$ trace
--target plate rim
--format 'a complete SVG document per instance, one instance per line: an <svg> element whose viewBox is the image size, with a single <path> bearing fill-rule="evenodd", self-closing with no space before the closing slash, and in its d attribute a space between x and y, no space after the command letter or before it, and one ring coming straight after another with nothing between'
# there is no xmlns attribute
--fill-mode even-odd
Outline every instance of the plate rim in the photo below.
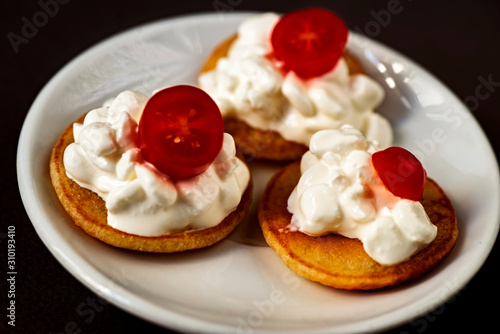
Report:
<svg viewBox="0 0 500 334"><path fill-rule="evenodd" d="M119 308L147 321L154 323L160 326L180 330L202 330L232 332L235 328L213 322L208 323L202 320L191 317L172 310L166 310L149 303L149 314L140 313L141 307L133 307L145 302L138 296L121 288L121 292L128 302L124 302L123 297L118 298L112 292L118 285L107 278L83 258L70 258L60 249L51 245L52 236L35 222L37 218L36 213L38 203L32 199L30 192L30 185L36 180L29 180L23 175L31 175L30 171L32 162L27 159L28 154L24 148L30 143L30 134L27 128L34 123L36 110L42 108L53 87L76 66L98 52L103 46L117 42L132 32L143 28L152 29L165 25L174 26L180 23L191 24L198 20L210 21L220 19L220 13L194 13L164 18L132 27L112 35L95 44L83 51L67 63L46 83L33 102L24 120L19 138L16 159L17 179L22 201L29 218L39 237L59 263L80 282L96 294L103 297ZM402 53L376 40L363 36L369 43L387 51L403 60L411 66L431 78L449 93L465 108L487 147L488 159L494 163L493 167L496 171L496 185L494 197L500 202L500 175L498 163L491 144L483 129L469 110L448 87L426 69ZM372 329L375 320L379 323L378 330L386 330L402 324L409 320L408 313L410 312L412 318L418 317L432 310L421 306L419 312L407 310L414 307L407 306L392 313L378 316L372 319L332 328L325 328L325 330L339 332L353 332ZM476 275L488 257L495 243L500 227L500 209L498 206L495 213L496 235L488 240L473 270L468 270L468 276L464 278L460 287L448 290L446 294L441 294L443 303L454 295ZM241 20L259 11L240 11L231 13L224 13L223 16L235 21ZM253 332L266 333L277 333L282 331L263 331L257 328ZM432 296L424 296L417 305L423 304L423 300L430 300ZM398 321L394 321L394 313L399 314ZM157 320L166 318L165 311L168 315L167 322ZM349 32L355 36L359 34ZM313 332L324 332L321 330Z"/></svg>

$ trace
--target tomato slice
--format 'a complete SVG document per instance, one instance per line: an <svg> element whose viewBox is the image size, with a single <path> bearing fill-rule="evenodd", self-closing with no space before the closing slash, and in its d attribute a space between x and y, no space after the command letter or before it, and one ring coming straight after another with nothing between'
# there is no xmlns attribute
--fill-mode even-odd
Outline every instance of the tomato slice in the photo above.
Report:
<svg viewBox="0 0 500 334"><path fill-rule="evenodd" d="M178 85L161 90L152 96L147 102L139 123L137 143L145 160L153 165L159 170L174 180L192 177L205 171L215 159L221 150L223 138L223 121L219 108L209 95L202 90L192 86L184 85Z"/></svg>
<svg viewBox="0 0 500 334"><path fill-rule="evenodd" d="M388 190L396 196L415 201L420 201L422 198L427 174L421 163L412 153L401 147L390 147L384 150L375 152L372 156L372 163L378 175Z"/></svg>
<svg viewBox="0 0 500 334"><path fill-rule="evenodd" d="M333 69L342 55L344 49L347 42L348 34L348 30L344 22L336 15L330 11L319 8L309 8L289 13L280 18L280 19L273 29L271 37L271 43L273 50L272 56L280 67L285 71L294 71L300 78L307 79L322 75Z"/></svg>

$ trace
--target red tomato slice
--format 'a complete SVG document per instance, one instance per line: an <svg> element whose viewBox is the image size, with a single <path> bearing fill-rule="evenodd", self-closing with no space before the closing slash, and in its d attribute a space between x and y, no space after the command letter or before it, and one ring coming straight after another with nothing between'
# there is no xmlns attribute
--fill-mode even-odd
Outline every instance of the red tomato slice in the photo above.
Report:
<svg viewBox="0 0 500 334"><path fill-rule="evenodd" d="M381 179L388 190L396 196L415 201L421 201L424 189L426 177L426 172L419 160L410 152L403 148L399 147L390 147L384 150L375 152L372 156L372 163L378 175Z"/></svg>
<svg viewBox="0 0 500 334"><path fill-rule="evenodd" d="M271 37L271 42L273 49L273 56L285 71L294 71L300 78L307 79L322 75L333 69L342 55L344 49L347 42L348 34L348 30L344 22L336 15L328 10L317 8L310 8L292 12L283 16L278 22L274 28Z"/></svg>
<svg viewBox="0 0 500 334"><path fill-rule="evenodd" d="M137 142L144 159L153 165L159 170L173 179L183 179L197 175L205 171L215 159L221 150L223 138L223 121L219 108L209 95L196 87L185 85L180 85L163 89L152 96L147 102L139 123Z"/></svg>

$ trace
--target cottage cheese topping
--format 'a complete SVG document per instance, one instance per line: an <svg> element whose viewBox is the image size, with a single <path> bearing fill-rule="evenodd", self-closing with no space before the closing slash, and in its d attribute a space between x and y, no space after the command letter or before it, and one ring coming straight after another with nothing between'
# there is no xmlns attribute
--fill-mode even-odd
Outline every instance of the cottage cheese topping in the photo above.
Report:
<svg viewBox="0 0 500 334"><path fill-rule="evenodd" d="M236 151L233 139L229 134L224 134L223 146L217 158L205 172L197 176L174 183L150 164L144 161L135 143L137 125L147 100L146 96L138 92L126 91L119 94L115 99L108 101L101 107L90 111L86 116L83 124L73 123L75 142L69 145L64 154L64 163L68 176L81 186L95 192L105 200L108 213L108 224L117 229L130 233L145 236L156 236L189 229L202 229L217 225L231 212L235 210L249 182L250 173L246 165L235 156Z"/></svg>
<svg viewBox="0 0 500 334"><path fill-rule="evenodd" d="M284 75L266 56L271 52L270 35L280 16L273 13L265 13L248 18L238 27L238 37L231 47L227 56L219 60L215 69L199 76L200 87L209 93L219 106L224 117L231 116L244 120L253 127L278 131L285 139L308 145L311 136L320 129L336 129L345 124L350 124L361 130L369 140L377 140L382 147L390 146L392 139L392 130L388 121L373 110L384 99L384 92L380 85L366 75L349 75L346 61L342 57L335 68L322 76L305 81L291 72Z"/></svg>
<svg viewBox="0 0 500 334"><path fill-rule="evenodd" d="M336 130L322 130L311 137L310 149L301 160L301 178L288 200L288 209L292 214L292 222L290 227L312 235L320 235L328 233L338 233L350 238L357 238L361 240L368 255L381 264L390 265L404 261L433 241L437 233L437 228L429 220L421 203L397 197L387 190L371 164L371 154L379 149L378 144L366 140L362 134L351 126L346 125Z"/></svg>

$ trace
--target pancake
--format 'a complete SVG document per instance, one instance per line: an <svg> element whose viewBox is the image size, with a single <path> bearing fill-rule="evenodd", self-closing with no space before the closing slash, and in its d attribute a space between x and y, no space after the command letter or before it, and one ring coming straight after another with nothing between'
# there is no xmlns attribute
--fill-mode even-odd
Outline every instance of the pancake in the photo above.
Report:
<svg viewBox="0 0 500 334"><path fill-rule="evenodd" d="M287 200L300 178L300 162L295 162L283 168L272 177L267 186L259 210L259 220L265 238L267 242L289 268L299 275L307 279L340 289L370 290L394 285L417 278L437 265L454 247L458 234L455 212L451 203L445 193L434 180L427 178L422 201L424 208L432 223L437 226L438 230L435 240L426 247L402 263L389 266L379 264L366 253L361 242L357 239L351 239L338 234L329 234L321 236L311 236L299 231L292 231L288 227L291 221L291 214L287 208Z"/></svg>
<svg viewBox="0 0 500 334"><path fill-rule="evenodd" d="M50 174L53 186L62 205L75 224L81 228L88 234L108 244L116 247L146 252L171 253L201 248L213 245L230 234L248 212L250 206L252 193L252 181L250 180L248 185L237 208L216 226L200 230L188 230L173 234L149 237L132 234L115 229L107 224L107 211L104 200L95 193L80 186L66 175L63 159L64 152L67 146L73 142L73 125L71 125L62 133L54 148L50 160ZM84 115L76 122L83 123Z"/></svg>
<svg viewBox="0 0 500 334"><path fill-rule="evenodd" d="M299 159L308 149L306 145L296 142L284 139L277 131L260 129L252 127L242 120L232 117L228 117L224 119L225 131L231 134L235 141L238 151L249 161L256 159L261 159L277 161L290 161ZM231 46L237 38L236 34L222 42L215 48L201 69L200 74L213 70L216 66L219 59L227 56L229 50ZM350 75L359 74L366 74L365 70L357 58L345 49L343 56L348 66Z"/></svg>

